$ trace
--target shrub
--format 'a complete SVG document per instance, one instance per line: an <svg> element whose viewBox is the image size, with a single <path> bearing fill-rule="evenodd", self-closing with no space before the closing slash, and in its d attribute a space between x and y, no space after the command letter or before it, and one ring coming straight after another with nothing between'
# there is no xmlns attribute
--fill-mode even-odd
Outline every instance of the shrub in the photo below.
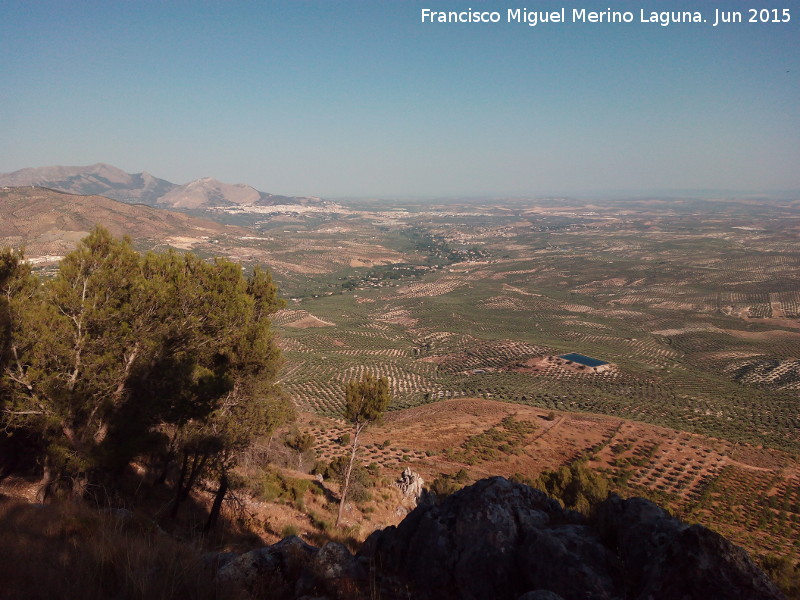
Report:
<svg viewBox="0 0 800 600"><path fill-rule="evenodd" d="M322 532L326 532L330 530L332 526L331 522L321 518L314 512L309 512L309 516L312 526Z"/></svg>
<svg viewBox="0 0 800 600"><path fill-rule="evenodd" d="M453 475L453 479L458 483L463 484L467 483L470 479L468 472L462 468Z"/></svg>
<svg viewBox="0 0 800 600"><path fill-rule="evenodd" d="M566 508L576 510L585 514L589 512L593 505L603 500L608 496L609 488L609 481L599 473L588 468L581 462L575 462L570 465L562 467L556 471L545 471L534 481L534 486L560 501Z"/></svg>
<svg viewBox="0 0 800 600"><path fill-rule="evenodd" d="M761 565L765 572L785 594L790 599L800 598L800 564L793 564L791 560L785 556L780 557L771 555L767 555L761 562Z"/></svg>

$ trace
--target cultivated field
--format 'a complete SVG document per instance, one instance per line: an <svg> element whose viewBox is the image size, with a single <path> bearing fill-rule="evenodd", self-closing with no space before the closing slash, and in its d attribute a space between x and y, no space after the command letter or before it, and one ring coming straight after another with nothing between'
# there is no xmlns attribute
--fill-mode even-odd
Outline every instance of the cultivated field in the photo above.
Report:
<svg viewBox="0 0 800 600"><path fill-rule="evenodd" d="M266 228L287 261L301 263L310 243L325 257L325 274L285 275L277 268L276 276L291 301L276 319L287 361L281 383L298 405L329 425L313 427L323 458L341 454L343 384L367 370L390 378L394 400L386 426L371 433L362 460L394 476L407 464L429 476L466 468L474 478L493 473L532 475L582 456L607 473L623 493L650 495L687 518L705 522L759 554L795 549L799 532L797 454L800 449L800 239L800 211L791 204L758 206L748 202L627 202L605 207L518 202L499 207L474 204L394 207L362 204L317 222L298 219L291 229ZM342 240L384 248L370 267L343 266ZM557 357L572 351L610 363L602 372ZM540 418L552 410L559 416L553 422ZM307 240L293 247L292 238Z"/></svg>
<svg viewBox="0 0 800 600"><path fill-rule="evenodd" d="M291 230L267 221L269 233L287 261L304 265L307 248L316 247L326 273L284 277L278 268L275 275L292 301L277 320L288 360L282 383L300 406L327 416L336 416L342 408L342 384L367 369L390 377L397 410L443 399L476 396L543 408L607 414L796 452L800 446L797 405L800 382L800 244L800 217L792 206L771 206L757 211L750 203L676 201L672 204L622 203L607 208L513 203L503 207L468 205L387 207L366 205L306 223L299 217ZM369 268L336 267L355 254L343 251L344 237L349 245L372 245L378 257ZM551 357L574 351L612 364L606 372L560 363Z"/></svg>

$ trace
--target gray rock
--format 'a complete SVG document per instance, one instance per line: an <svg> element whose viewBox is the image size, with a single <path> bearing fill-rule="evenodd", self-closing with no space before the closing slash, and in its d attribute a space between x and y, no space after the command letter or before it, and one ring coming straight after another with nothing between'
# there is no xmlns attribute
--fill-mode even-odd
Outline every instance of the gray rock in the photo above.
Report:
<svg viewBox="0 0 800 600"><path fill-rule="evenodd" d="M366 574L360 564L344 545L336 542L329 542L322 547L316 554L313 559L311 565L314 572L319 578L328 579L347 577L365 577Z"/></svg>
<svg viewBox="0 0 800 600"><path fill-rule="evenodd" d="M783 600L783 596L742 550L703 526L685 524L644 499L623 500L613 495L597 506L591 520L564 508L538 490L497 477L482 480L434 504L419 505L397 526L372 533L355 558L344 545L332 542L317 550L296 536L234 558L227 554L212 555L207 558L225 594L241 598L356 600L377 597L387 600L414 599L582 600Z"/></svg>
<svg viewBox="0 0 800 600"><path fill-rule="evenodd" d="M327 593L330 597L340 600L347 600L358 597L368 584L368 573L362 563L354 557L344 545L336 542L329 542L322 547L314 557L311 563L311 568L317 588Z"/></svg>
<svg viewBox="0 0 800 600"><path fill-rule="evenodd" d="M406 467L402 473L400 479L395 484L400 490L406 499L410 500L413 506L417 505L419 500L423 493L424 485L424 479L417 473L411 470L410 467Z"/></svg>
<svg viewBox="0 0 800 600"><path fill-rule="evenodd" d="M199 557L200 570L205 571L210 571L214 572L218 571L223 567L240 556L234 552L207 552Z"/></svg>
<svg viewBox="0 0 800 600"><path fill-rule="evenodd" d="M402 597L403 590L416 599L475 599L479 598L541 600L557 598L592 600L707 600L718 597L728 600L778 600L784 597L743 551L707 528L683 524L649 501L641 499L622 500L614 495L598 506L592 521L566 509L537 490L498 477L483 480L444 499L440 504L419 506L398 525L371 534L358 554L375 567L379 581L395 583L395 597Z"/></svg>
<svg viewBox="0 0 800 600"><path fill-rule="evenodd" d="M729 600L771 600L783 598L783 595L742 549L734 545L718 534L700 525L689 525L673 518L653 503L639 498L623 500L614 494L596 508L597 529L626 565L627 597L639 600L670 600L722 598Z"/></svg>
<svg viewBox="0 0 800 600"><path fill-rule="evenodd" d="M237 590L254 598L266 597L275 598L293 598L297 581L310 563L318 549L306 543L296 536L291 536L275 544L245 553L221 567L216 574L220 584Z"/></svg>
<svg viewBox="0 0 800 600"><path fill-rule="evenodd" d="M578 518L577 514L562 510L557 503L538 490L500 478L493 478L480 481L446 498L438 505L425 504L416 509L398 525L372 534L359 552L382 569L386 569L409 581L417 598L516 598L528 590L545 586L531 585L522 571L527 565L524 552L536 547L537 542L551 551L555 543L546 543L547 536L536 536L541 529L570 523Z"/></svg>

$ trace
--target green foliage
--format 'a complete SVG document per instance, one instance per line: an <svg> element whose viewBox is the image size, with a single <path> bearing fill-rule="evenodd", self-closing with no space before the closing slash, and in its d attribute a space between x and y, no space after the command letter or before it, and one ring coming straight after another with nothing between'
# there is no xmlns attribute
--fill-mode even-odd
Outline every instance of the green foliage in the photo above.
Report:
<svg viewBox="0 0 800 600"><path fill-rule="evenodd" d="M765 572L786 596L790 600L800 599L800 563L793 563L789 557L784 556L780 557L772 555L767 555L761 562L761 566Z"/></svg>
<svg viewBox="0 0 800 600"><path fill-rule="evenodd" d="M537 487L535 480L521 473L517 472L509 478L512 481L533 487Z"/></svg>
<svg viewBox="0 0 800 600"><path fill-rule="evenodd" d="M288 477L279 471L267 470L258 477L245 482L247 489L262 501L269 502L281 501L294 504L297 508L303 504L306 494L312 487L312 483L306 479Z"/></svg>
<svg viewBox="0 0 800 600"><path fill-rule="evenodd" d="M345 389L345 419L357 427L366 423L378 421L389 405L391 400L388 381L385 377L377 378L370 373L366 373L360 380L350 380Z"/></svg>
<svg viewBox="0 0 800 600"><path fill-rule="evenodd" d="M460 488L450 477L444 474L440 474L431 484L430 491L440 498L446 497L459 490Z"/></svg>
<svg viewBox="0 0 800 600"><path fill-rule="evenodd" d="M349 459L345 456L339 456L332 460L322 474L324 478L343 484L347 469ZM370 488L374 486L374 478L369 468L357 463L353 467L351 475L351 485L359 485L366 488Z"/></svg>
<svg viewBox="0 0 800 600"><path fill-rule="evenodd" d="M374 477L368 468L360 464L354 463L351 471L348 492L348 499L359 504L370 500L372 496L368 489L374 487ZM338 483L342 486L345 484L349 462L348 458L344 456L339 456L330 463L323 474L324 478L329 479Z"/></svg>
<svg viewBox="0 0 800 600"><path fill-rule="evenodd" d="M339 511L337 519L337 527L341 524L344 504L347 499L351 498L357 502L364 502L372 498L366 490L366 486L358 485L357 479L352 476L360 471L368 473L361 465L356 465L355 461L359 435L366 426L381 419L383 413L390 404L391 400L388 380L384 377L377 378L372 374L368 372L359 380L351 380L345 387L345 417L353 426L353 440L350 455L343 472L342 490Z"/></svg>
<svg viewBox="0 0 800 600"><path fill-rule="evenodd" d="M7 399L4 427L25 430L43 440L47 448L46 461L57 477L84 480L93 473L122 468L136 455L148 453L204 457L191 463L195 466L227 468L255 434L267 432L293 415L288 402L273 385L281 360L267 316L281 305L268 273L257 269L248 281L237 264L220 259L208 263L191 254L138 254L129 241L116 239L98 227L61 261L56 276L40 283L8 253L0 254L0 280L4 293L4 350L0 385ZM162 445L172 439L172 447Z"/></svg>
<svg viewBox="0 0 800 600"><path fill-rule="evenodd" d="M545 492L552 497L558 500L567 508L587 515L593 505L605 499L609 492L609 482L600 474L586 467L584 463L576 461L555 471L545 471L533 482L533 486Z"/></svg>
<svg viewBox="0 0 800 600"><path fill-rule="evenodd" d="M513 414L503 419L496 425L479 434L472 436L463 443L460 448L451 453L452 458L470 465L474 465L480 462L500 459L502 454L519 454L522 450L526 437L536 431L537 427L535 423L528 421L518 421Z"/></svg>
<svg viewBox="0 0 800 600"><path fill-rule="evenodd" d="M281 538L285 538L298 535L299 531L298 527L294 524L287 524L282 528L281 533Z"/></svg>
<svg viewBox="0 0 800 600"><path fill-rule="evenodd" d="M458 483L463 485L467 483L471 479L467 471L462 468L453 475L453 480Z"/></svg>
<svg viewBox="0 0 800 600"><path fill-rule="evenodd" d="M448 496L463 488L471 479L471 478L465 469L461 469L453 474L441 473L434 479L430 485L429 490L436 495L440 499Z"/></svg>
<svg viewBox="0 0 800 600"><path fill-rule="evenodd" d="M297 468L301 469L303 458L306 457L311 461L315 456L313 450L316 441L313 435L307 432L301 432L297 429L293 429L284 437L284 444L289 448L293 450L297 453Z"/></svg>
<svg viewBox="0 0 800 600"><path fill-rule="evenodd" d="M315 439L313 435L307 432L301 432L294 430L287 435L284 441L285 445L294 450L300 453L306 452L314 448L315 443Z"/></svg>

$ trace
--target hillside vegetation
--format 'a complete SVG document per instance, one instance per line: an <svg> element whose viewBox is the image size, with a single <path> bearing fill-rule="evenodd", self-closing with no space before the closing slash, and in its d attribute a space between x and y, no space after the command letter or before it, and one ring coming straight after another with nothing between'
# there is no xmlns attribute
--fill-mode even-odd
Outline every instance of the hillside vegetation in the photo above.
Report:
<svg viewBox="0 0 800 600"><path fill-rule="evenodd" d="M210 527L228 487L228 473L254 438L268 434L288 418L292 411L273 383L281 361L270 326L269 315L282 305L268 273L257 269L246 279L238 265L225 260L206 262L189 253L138 254L128 241L114 239L105 229L97 228L60 262L56 276L41 281L15 253L6 250L0 257L0 311L3 336L0 357L0 415L7 461L12 464L23 453L26 461L36 456L43 474L36 497L43 501L52 493L70 494L82 498L92 494L101 505L115 490L116 479L136 460L162 482L174 468L180 467L172 509L173 516L199 479L212 476L220 482Z"/></svg>

